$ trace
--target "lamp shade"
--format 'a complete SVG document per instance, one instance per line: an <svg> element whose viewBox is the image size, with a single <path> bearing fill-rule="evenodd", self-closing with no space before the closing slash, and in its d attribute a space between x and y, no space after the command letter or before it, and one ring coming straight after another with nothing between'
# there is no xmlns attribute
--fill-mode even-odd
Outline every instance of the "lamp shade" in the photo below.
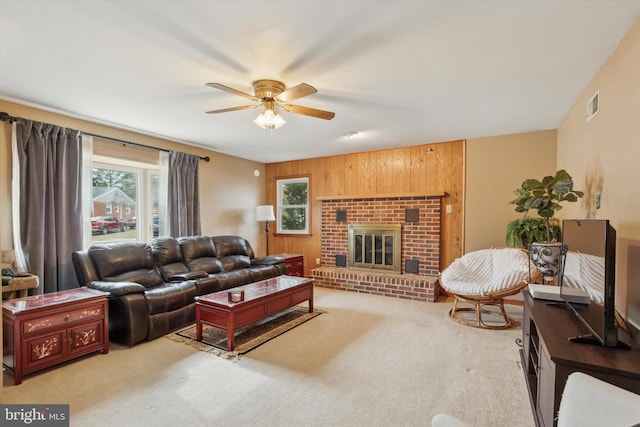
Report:
<svg viewBox="0 0 640 427"><path fill-rule="evenodd" d="M285 124L287 122L273 109L267 109L258 116L254 122L256 125L264 129L277 129Z"/></svg>
<svg viewBox="0 0 640 427"><path fill-rule="evenodd" d="M256 207L256 221L275 221L275 217L273 207L272 205L260 205Z"/></svg>

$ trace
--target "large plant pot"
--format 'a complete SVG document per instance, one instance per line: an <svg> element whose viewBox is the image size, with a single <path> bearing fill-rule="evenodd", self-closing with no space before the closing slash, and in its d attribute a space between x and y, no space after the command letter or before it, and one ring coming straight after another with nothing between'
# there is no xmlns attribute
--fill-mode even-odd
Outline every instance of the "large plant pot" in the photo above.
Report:
<svg viewBox="0 0 640 427"><path fill-rule="evenodd" d="M566 252L566 247L559 243L540 243L536 242L529 245L530 256L533 263L537 267L545 281L552 281L560 272L562 268L563 256Z"/></svg>

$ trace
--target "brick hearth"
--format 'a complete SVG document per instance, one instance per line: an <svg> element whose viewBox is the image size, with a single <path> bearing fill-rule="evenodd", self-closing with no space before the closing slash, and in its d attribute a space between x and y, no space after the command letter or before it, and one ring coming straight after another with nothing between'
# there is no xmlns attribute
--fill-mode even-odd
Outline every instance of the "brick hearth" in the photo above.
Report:
<svg viewBox="0 0 640 427"><path fill-rule="evenodd" d="M422 276L410 274L387 274L353 270L342 267L322 267L311 270L315 285L328 288L408 299L431 302L435 302L441 291L437 278L432 276Z"/></svg>
<svg viewBox="0 0 640 427"><path fill-rule="evenodd" d="M437 282L440 258L440 218L441 196L412 196L406 197L346 198L332 200L326 199L322 200L321 217L321 267L311 270L316 285L330 288L424 301L434 302L440 293L440 288ZM348 224L402 224L401 262L402 274L355 270L344 267L336 267L336 255L348 255ZM418 264L418 274L405 274L405 263L408 259ZM405 221L407 209L418 209L417 221L409 222ZM337 221L337 211L346 214L346 221Z"/></svg>

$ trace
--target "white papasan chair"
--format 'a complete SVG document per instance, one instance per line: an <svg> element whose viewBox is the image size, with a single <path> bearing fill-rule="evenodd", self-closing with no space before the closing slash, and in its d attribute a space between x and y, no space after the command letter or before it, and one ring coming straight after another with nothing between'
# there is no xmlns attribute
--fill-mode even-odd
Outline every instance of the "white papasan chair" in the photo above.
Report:
<svg viewBox="0 0 640 427"><path fill-rule="evenodd" d="M531 273L533 281L538 279L539 273L535 266L530 263L528 254L525 250L516 248L492 248L470 252L457 259L440 274L439 280L442 287L455 297L453 308L449 312L450 318L457 322L470 326L489 329L505 329L511 327L512 323L505 310L503 298L517 293L526 286ZM492 322L486 323L483 319L483 315L491 317ZM499 311L486 309L487 305L497 307ZM474 312L476 316L463 316L469 312ZM470 304L471 306L459 307L460 304Z"/></svg>

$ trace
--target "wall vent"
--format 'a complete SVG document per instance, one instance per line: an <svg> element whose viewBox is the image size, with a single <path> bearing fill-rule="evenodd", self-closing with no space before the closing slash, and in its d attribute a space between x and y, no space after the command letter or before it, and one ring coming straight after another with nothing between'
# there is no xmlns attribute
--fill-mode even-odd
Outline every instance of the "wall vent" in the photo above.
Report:
<svg viewBox="0 0 640 427"><path fill-rule="evenodd" d="M589 121L597 115L599 111L599 91L597 91L588 101L586 105L586 119L587 123Z"/></svg>

